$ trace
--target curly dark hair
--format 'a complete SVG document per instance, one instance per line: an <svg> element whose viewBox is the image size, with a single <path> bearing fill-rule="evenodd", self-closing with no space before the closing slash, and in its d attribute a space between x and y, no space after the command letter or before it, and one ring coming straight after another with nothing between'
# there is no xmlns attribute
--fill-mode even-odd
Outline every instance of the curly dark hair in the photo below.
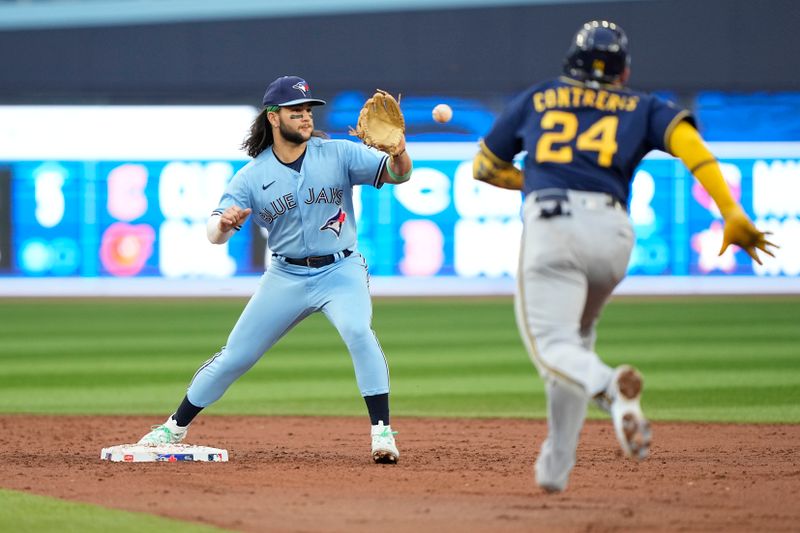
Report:
<svg viewBox="0 0 800 533"><path fill-rule="evenodd" d="M268 125L266 118L269 108L265 107L256 117L253 121L250 128L250 132L248 136L243 142L241 146L251 158L255 158L274 143L272 130Z"/></svg>

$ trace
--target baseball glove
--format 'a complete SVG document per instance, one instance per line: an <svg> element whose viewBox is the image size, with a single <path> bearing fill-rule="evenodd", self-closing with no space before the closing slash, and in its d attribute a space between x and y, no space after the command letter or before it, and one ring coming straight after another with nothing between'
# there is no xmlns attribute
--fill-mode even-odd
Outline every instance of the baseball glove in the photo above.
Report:
<svg viewBox="0 0 800 533"><path fill-rule="evenodd" d="M361 139L363 143L393 156L398 154L405 130L405 122L397 100L390 94L385 91L379 90L367 100L360 111L356 129L350 128L349 134Z"/></svg>

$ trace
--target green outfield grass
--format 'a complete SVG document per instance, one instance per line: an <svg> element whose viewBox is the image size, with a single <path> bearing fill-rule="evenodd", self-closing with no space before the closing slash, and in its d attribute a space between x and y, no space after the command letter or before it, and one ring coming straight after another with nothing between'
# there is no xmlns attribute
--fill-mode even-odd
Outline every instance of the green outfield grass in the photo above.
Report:
<svg viewBox="0 0 800 533"><path fill-rule="evenodd" d="M0 306L0 413L141 414L164 416L175 408L196 368L223 345L244 304L245 299L175 300L129 299L3 299ZM608 364L631 362L643 371L646 381L645 409L652 419L746 422L800 422L800 297L730 297L710 298L616 299L608 306L600 324L598 351ZM390 362L392 385L393 416L545 417L543 386L525 352L516 329L511 298L376 299L373 324ZM349 357L334 328L318 313L305 321L280 342L216 404L207 410L207 414L365 415L365 408L357 390ZM590 417L605 416L592 408Z"/></svg>
<svg viewBox="0 0 800 533"><path fill-rule="evenodd" d="M164 416L175 408L196 368L221 347L244 304L244 299L208 300L0 299L0 413L145 414ZM645 410L655 420L694 420L744 422L800 422L800 298L736 298L617 299L609 305L601 322L598 351L609 364L634 363L644 372L646 381ZM545 417L543 387L519 340L510 298L464 299L388 299L375 301L374 326L391 364L393 416ZM366 415L357 390L349 357L334 328L320 315L312 316L293 331L208 410L207 414ZM43 532L140 531L162 529L178 532L222 531L198 525L47 498L0 489L0 531ZM606 416L593 408L589 417Z"/></svg>
<svg viewBox="0 0 800 533"><path fill-rule="evenodd" d="M71 533L140 533L144 531L168 531L172 533L222 533L226 530L153 516L141 513L135 513L106 509L98 506L62 501L50 498L0 489L0 531L20 533L48 532Z"/></svg>

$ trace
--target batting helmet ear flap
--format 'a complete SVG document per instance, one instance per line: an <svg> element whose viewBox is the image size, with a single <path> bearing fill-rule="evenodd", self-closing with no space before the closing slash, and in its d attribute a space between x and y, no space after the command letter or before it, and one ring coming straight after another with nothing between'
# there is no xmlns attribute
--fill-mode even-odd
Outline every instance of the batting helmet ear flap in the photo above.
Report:
<svg viewBox="0 0 800 533"><path fill-rule="evenodd" d="M566 56L564 63L564 73L573 78L584 81L589 80L605 83L611 83L619 81L630 64L630 56L628 50L628 39L622 28L612 22L606 21L592 21L584 24L575 35Z"/></svg>

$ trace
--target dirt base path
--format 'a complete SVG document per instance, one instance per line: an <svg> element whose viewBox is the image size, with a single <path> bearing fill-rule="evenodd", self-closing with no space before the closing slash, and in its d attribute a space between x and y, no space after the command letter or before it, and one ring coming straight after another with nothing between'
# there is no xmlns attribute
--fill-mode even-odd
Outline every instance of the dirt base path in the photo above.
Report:
<svg viewBox="0 0 800 533"><path fill-rule="evenodd" d="M98 459L102 447L136 441L157 419L153 417L72 417L0 415L0 487L132 511L139 511L243 531L409 532L626 531L798 531L800 525L800 426L730 425L655 423L653 456L639 465L621 457L609 422L588 422L583 431L578 461L566 493L547 496L533 484L532 465L547 427L543 421L517 420L393 419L402 456L398 465L373 465L369 453L369 429L364 419L346 418L201 416L192 427L188 442L224 448L230 452L230 463L111 463Z"/></svg>

